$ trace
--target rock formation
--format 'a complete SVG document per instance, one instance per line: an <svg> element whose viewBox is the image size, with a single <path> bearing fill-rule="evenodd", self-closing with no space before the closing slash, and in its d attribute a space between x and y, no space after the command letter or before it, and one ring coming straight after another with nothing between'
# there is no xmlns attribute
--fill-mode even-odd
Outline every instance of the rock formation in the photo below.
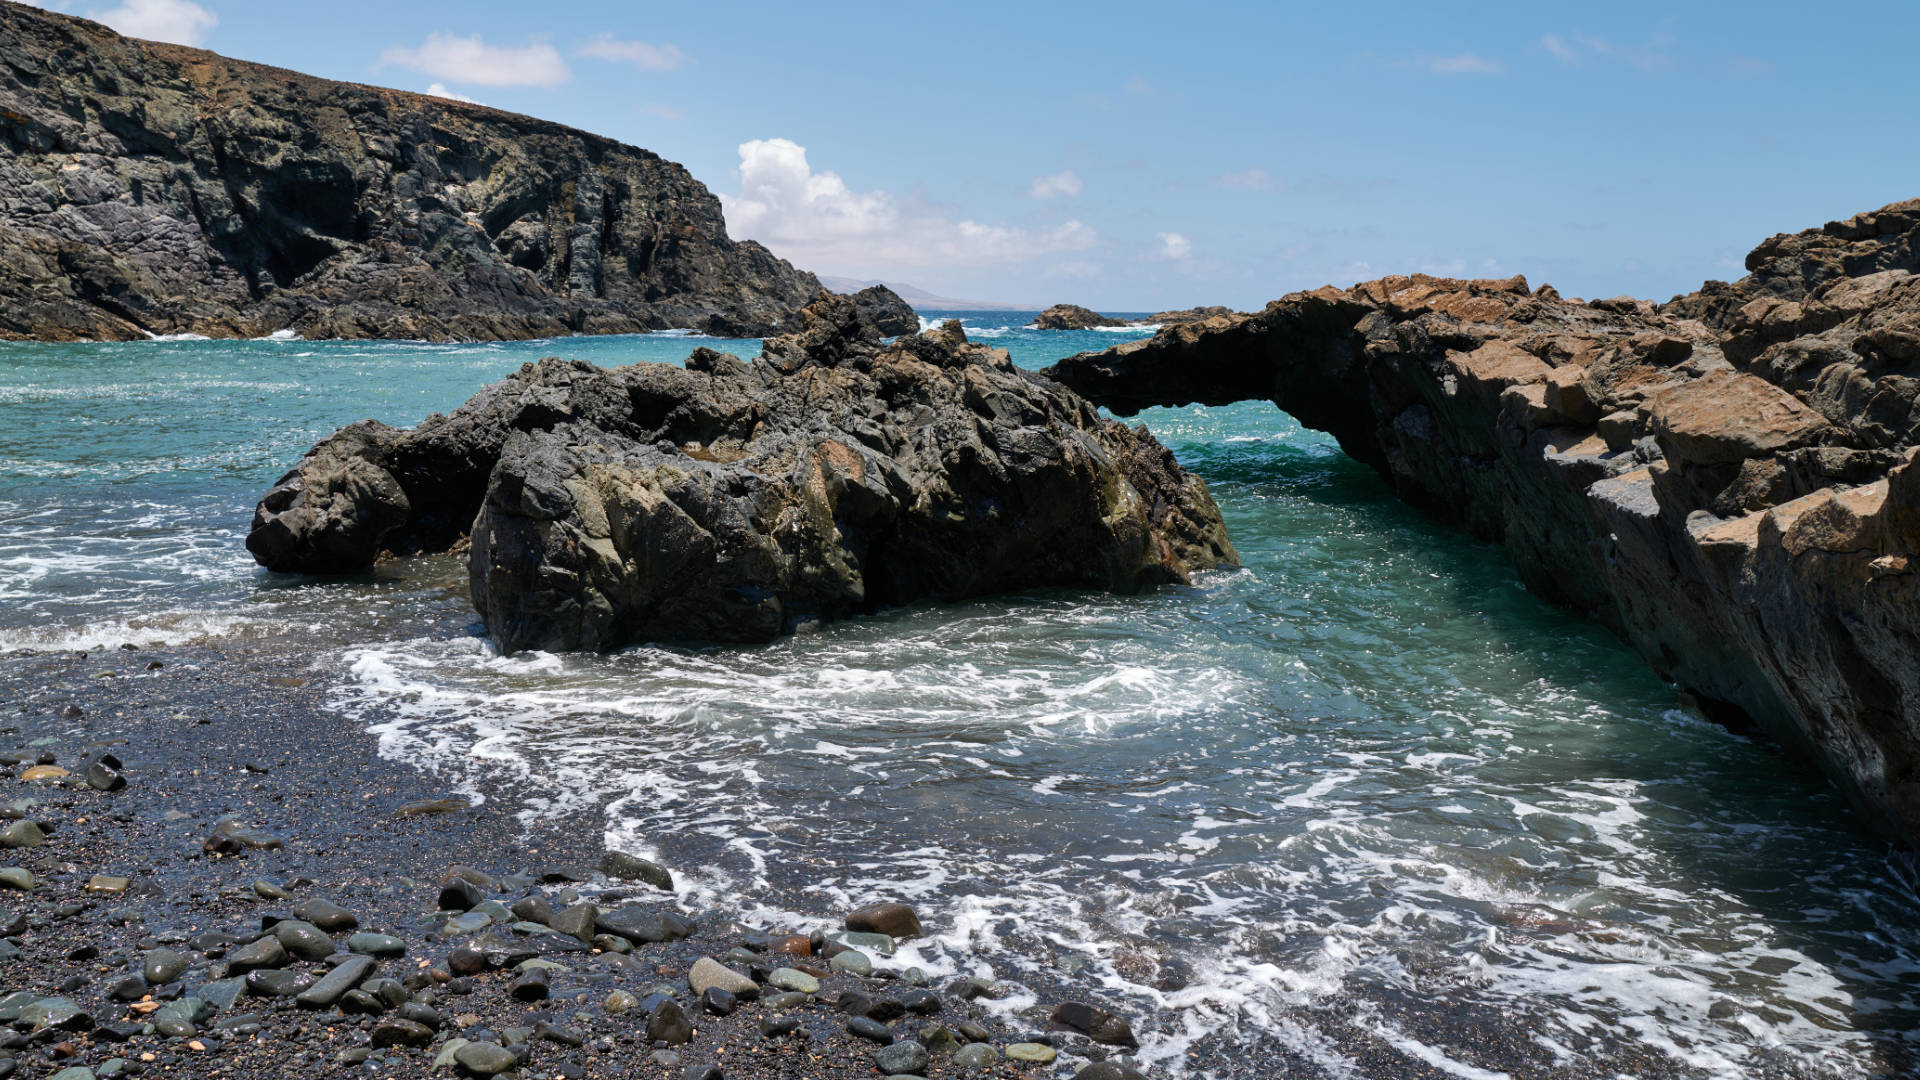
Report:
<svg viewBox="0 0 1920 1080"><path fill-rule="evenodd" d="M1158 312L1140 321L1140 325L1164 326L1191 323L1204 323L1210 320L1232 318L1239 314L1231 308L1224 306L1209 306Z"/></svg>
<svg viewBox="0 0 1920 1080"><path fill-rule="evenodd" d="M1582 303L1524 282L1400 277L1288 295L1254 315L1161 330L1153 339L1063 361L1048 373L1122 415L1150 405L1265 399L1337 439L1348 454L1371 465L1407 500L1486 539L1502 543L1534 592L1612 627L1663 673L1711 703L1734 706L1803 746L1897 839L1920 842L1920 492L1920 199L1764 243L1747 258L1749 277L1660 304L1627 298Z"/></svg>
<svg viewBox="0 0 1920 1080"><path fill-rule="evenodd" d="M269 569L318 573L363 571L381 554L447 550L470 532L471 597L502 649L609 649L644 639L765 640L805 625L925 598L946 600L1050 585L1119 590L1188 579L1192 572L1236 560L1213 499L1147 432L1100 418L1092 406L1056 384L1015 368L1004 351L968 343L958 323L884 344L850 299L823 293L795 333L770 339L752 364L703 348L684 367L648 363L612 370L555 359L527 365L448 416L432 416L410 432L362 421L324 440L261 500L247 545Z"/></svg>
<svg viewBox="0 0 1920 1080"><path fill-rule="evenodd" d="M1134 325L1131 321L1103 315L1081 306L1069 304L1057 304L1040 313L1030 325L1032 329L1051 330L1084 330L1105 327L1121 327Z"/></svg>
<svg viewBox="0 0 1920 1080"><path fill-rule="evenodd" d="M289 328L309 337L514 338L691 327L726 336L756 336L792 327L819 283L756 244L728 239L717 199L680 166L640 149L542 121L457 101L324 80L177 46L126 39L95 23L0 1L0 317L0 338L131 339L168 332L254 337Z"/></svg>
<svg viewBox="0 0 1920 1080"><path fill-rule="evenodd" d="M1157 327L1195 323L1205 323L1211 320L1232 318L1238 314L1228 307L1218 306L1163 311L1143 319L1125 319L1103 315L1086 308L1069 304L1058 304L1040 313L1029 328L1044 330L1083 330L1110 327Z"/></svg>
<svg viewBox="0 0 1920 1080"><path fill-rule="evenodd" d="M873 285L850 294L862 319L870 324L883 336L897 336L917 333L920 328L919 318L915 310L903 299L885 285Z"/></svg>

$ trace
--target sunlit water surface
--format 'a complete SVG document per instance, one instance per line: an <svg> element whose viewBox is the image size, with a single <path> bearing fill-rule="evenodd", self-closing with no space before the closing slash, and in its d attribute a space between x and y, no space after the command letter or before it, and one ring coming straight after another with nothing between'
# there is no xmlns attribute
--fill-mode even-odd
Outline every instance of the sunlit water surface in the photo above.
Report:
<svg viewBox="0 0 1920 1080"><path fill-rule="evenodd" d="M254 499L316 439L364 415L407 426L538 356L679 362L693 343L680 335L487 345L195 341L105 345L0 345L0 651L195 641L310 641L336 708L375 732L381 749L477 796L511 776L529 815L587 815L617 846L670 861L690 906L752 900L770 922L892 895L914 901L935 933L897 962L998 977L1011 991L993 1007L1024 1014L1074 992L1123 1008L1144 1035L1139 1059L1160 1076L1389 1076L1416 1068L1465 1078L1648 1075L1847 1077L1884 1073L1909 1060L1920 994L1920 905L1839 798L1778 751L1701 721L1613 637L1525 594L1497 551L1432 525L1395 502L1373 474L1265 404L1154 411L1140 418L1212 485L1246 565L1182 587L1123 597L1056 592L890 612L758 648L641 648L610 656L498 655L471 622L451 559L421 559L363 579L328 584L258 572L241 546ZM968 331L1033 367L1128 335L1020 331L1025 314L970 313ZM758 342L701 342L752 357Z"/></svg>

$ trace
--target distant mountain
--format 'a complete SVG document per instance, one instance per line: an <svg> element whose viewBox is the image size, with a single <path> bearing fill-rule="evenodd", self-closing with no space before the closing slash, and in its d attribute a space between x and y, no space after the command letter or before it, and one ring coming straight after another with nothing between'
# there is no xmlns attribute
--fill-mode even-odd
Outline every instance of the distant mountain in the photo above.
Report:
<svg viewBox="0 0 1920 1080"><path fill-rule="evenodd" d="M939 296L909 284L878 280L864 280L826 275L818 275L821 283L836 292L850 294L877 285L884 285L917 310L1011 310L1018 311L1039 310L1035 305L961 299Z"/></svg>

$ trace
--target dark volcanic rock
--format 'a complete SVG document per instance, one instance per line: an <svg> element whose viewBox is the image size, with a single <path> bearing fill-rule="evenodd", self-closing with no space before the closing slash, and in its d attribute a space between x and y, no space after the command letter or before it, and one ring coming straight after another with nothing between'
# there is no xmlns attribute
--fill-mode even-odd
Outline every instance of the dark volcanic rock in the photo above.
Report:
<svg viewBox="0 0 1920 1080"><path fill-rule="evenodd" d="M801 626L925 598L948 600L1051 585L1123 590L1176 581L1236 558L1210 495L1148 434L1108 420L1055 383L1015 369L1005 352L968 343L957 323L884 345L848 299L825 294L808 307L802 331L770 340L753 364L701 348L680 368L654 363L609 370L547 359L487 388L455 413L401 433L368 420L326 439L262 500L247 546L270 569L334 573L368 568L380 553L447 549L471 523L471 598L503 649L610 649L643 639L768 640Z"/></svg>
<svg viewBox="0 0 1920 1080"><path fill-rule="evenodd" d="M1083 330L1104 327L1117 327L1133 325L1129 320L1119 319L1103 315L1081 306L1069 304L1057 304L1040 313L1030 325L1032 329L1051 330Z"/></svg>
<svg viewBox="0 0 1920 1080"><path fill-rule="evenodd" d="M690 327L728 336L759 335L788 327L819 288L817 280L752 243L729 240L718 200L681 167L646 151L547 122L441 98L324 80L171 45L126 39L90 22L8 3L0 6L0 326L0 338L139 339L156 332L254 337L289 328L307 337L506 339Z"/></svg>
<svg viewBox="0 0 1920 1080"><path fill-rule="evenodd" d="M885 285L874 285L851 295L862 321L869 323L883 336L896 336L916 333L920 329L919 317L910 305Z"/></svg>
<svg viewBox="0 0 1920 1080"><path fill-rule="evenodd" d="M1282 297L1261 312L1164 329L1152 339L1062 361L1049 374L1121 414L1160 404L1268 399L1375 468L1405 499L1506 548L1530 589L1614 628L1661 671L1706 701L1764 720L1821 763L1895 838L1920 843L1920 500L1920 199L1762 243L1746 260L1751 276L1659 304L1622 298L1580 303L1523 282L1398 277Z"/></svg>

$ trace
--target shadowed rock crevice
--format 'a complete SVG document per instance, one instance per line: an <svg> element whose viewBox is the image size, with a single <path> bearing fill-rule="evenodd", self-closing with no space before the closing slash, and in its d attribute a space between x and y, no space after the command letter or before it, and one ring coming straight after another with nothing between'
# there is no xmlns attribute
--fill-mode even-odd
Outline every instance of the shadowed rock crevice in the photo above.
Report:
<svg viewBox="0 0 1920 1080"><path fill-rule="evenodd" d="M486 388L460 409L404 432L362 421L324 440L261 501L247 545L265 567L309 573L360 572L383 554L447 550L470 531L471 598L502 649L610 649L645 639L766 640L806 625L923 599L950 600L1053 585L1121 591L1188 581L1194 572L1237 560L1211 496L1148 432L1101 418L1090 404L1052 382L1016 369L1005 352L969 343L957 323L886 344L852 299L822 294L794 334L770 339L755 362L701 348L682 367L647 363L614 370L550 358Z"/></svg>
<svg viewBox="0 0 1920 1080"><path fill-rule="evenodd" d="M1256 314L1162 330L1154 338L1064 360L1047 373L1122 415L1153 405L1269 400L1374 468L1408 501L1507 550L1530 590L1615 629L1660 671L1701 696L1759 717L1827 770L1889 834L1911 845L1920 839L1920 604L1914 562L1920 548L1920 276L1920 199L1763 243L1747 260L1751 275L1660 304L1627 298L1582 302L1524 282L1401 277L1287 295Z"/></svg>

